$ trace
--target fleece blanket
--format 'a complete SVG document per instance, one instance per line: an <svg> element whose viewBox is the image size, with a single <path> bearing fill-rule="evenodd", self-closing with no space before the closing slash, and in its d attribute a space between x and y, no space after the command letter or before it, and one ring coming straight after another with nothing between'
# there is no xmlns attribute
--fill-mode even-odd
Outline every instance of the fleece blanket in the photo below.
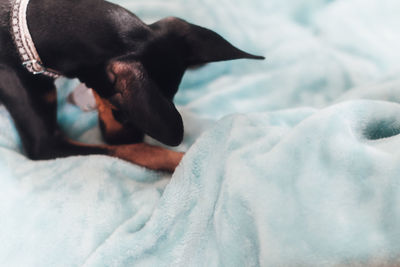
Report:
<svg viewBox="0 0 400 267"><path fill-rule="evenodd" d="M30 161L25 156L17 133L10 117L4 107L0 107L0 266L330 266L400 264L400 78L398 78L400 66L400 2L395 0L218 0L120 0L115 2L128 8L149 23L171 14L213 29L241 48L268 57L264 62L243 60L213 64L186 74L175 101L183 115L186 132L184 143L176 149L188 152L173 175L151 171L107 156L83 156L43 161ZM57 80L59 91L59 122L68 135L77 140L93 143L101 142L95 112L83 112L65 101L66 96L77 85L77 81Z"/></svg>

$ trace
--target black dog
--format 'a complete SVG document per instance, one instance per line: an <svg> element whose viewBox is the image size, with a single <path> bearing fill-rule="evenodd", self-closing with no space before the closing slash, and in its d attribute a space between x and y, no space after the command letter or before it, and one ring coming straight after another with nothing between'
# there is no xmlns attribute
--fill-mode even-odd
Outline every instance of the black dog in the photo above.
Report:
<svg viewBox="0 0 400 267"><path fill-rule="evenodd" d="M22 63L13 40L10 18L14 0L0 0L0 101L6 106L14 121L18 130L28 157L32 159L49 159L74 155L102 154L115 156L149 168L174 171L183 154L142 143L144 133L165 144L174 146L179 144L183 137L183 125L181 117L173 103L173 98L178 89L182 76L187 68L211 62L243 58L258 59L262 58L244 52L234 47L213 31L191 24L177 18L167 18L150 25L145 24L133 14L121 7L102 0L30 0L26 14L30 33L44 66L56 70L64 76L70 78L77 78L95 91L99 112L100 124L104 138L113 145L84 145L69 140L60 132L56 119L56 91L53 78L41 74L35 75L27 71ZM117 145L121 143L132 143L129 145Z"/></svg>

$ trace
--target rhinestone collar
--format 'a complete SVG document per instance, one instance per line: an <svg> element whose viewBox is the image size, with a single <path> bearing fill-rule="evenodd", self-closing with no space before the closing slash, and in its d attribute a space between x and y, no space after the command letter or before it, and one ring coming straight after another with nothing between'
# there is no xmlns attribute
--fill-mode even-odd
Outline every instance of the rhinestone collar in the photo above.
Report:
<svg viewBox="0 0 400 267"><path fill-rule="evenodd" d="M11 15L11 32L13 36L13 39L23 65L28 71L34 74L42 74L52 78L57 78L61 76L61 74L54 70L44 67L36 49L29 31L27 23L26 13L29 1L30 0L15 0L12 10Z"/></svg>

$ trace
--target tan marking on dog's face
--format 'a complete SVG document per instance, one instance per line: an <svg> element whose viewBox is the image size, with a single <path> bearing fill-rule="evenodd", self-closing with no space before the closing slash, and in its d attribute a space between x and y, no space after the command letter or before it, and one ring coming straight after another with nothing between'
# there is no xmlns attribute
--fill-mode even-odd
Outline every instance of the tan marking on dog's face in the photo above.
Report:
<svg viewBox="0 0 400 267"><path fill-rule="evenodd" d="M97 93L94 92L95 99L97 104L99 121L103 131L103 136L105 139L107 141L114 138L118 137L124 130L124 129L123 125L116 120L115 119L111 110L116 108L106 99L100 97Z"/></svg>
<svg viewBox="0 0 400 267"><path fill-rule="evenodd" d="M116 61L109 64L107 68L107 74L115 89L117 93L120 93L124 95L128 95L131 91L135 89L134 83L140 81L144 81L145 79L144 75L145 71L141 63L133 61L129 62L120 61Z"/></svg>

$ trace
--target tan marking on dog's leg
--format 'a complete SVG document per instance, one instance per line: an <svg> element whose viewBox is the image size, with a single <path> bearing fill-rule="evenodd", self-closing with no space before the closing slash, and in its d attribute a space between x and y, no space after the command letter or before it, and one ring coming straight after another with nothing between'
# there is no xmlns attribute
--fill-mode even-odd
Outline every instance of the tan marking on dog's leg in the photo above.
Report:
<svg viewBox="0 0 400 267"><path fill-rule="evenodd" d="M149 145L144 143L140 143L138 144L115 146L113 148L113 155L117 157L136 164L150 169L156 170L160 170L164 171L173 172L180 162L185 153L169 150L161 147Z"/></svg>
<svg viewBox="0 0 400 267"><path fill-rule="evenodd" d="M113 156L132 163L149 169L161 171L167 171L172 173L179 164L185 154L182 152L178 152L167 149L160 147L151 145L144 143L133 144L127 145L90 145L70 140L68 140L69 143L76 146L91 147L97 147L103 149L107 151L106 155Z"/></svg>

